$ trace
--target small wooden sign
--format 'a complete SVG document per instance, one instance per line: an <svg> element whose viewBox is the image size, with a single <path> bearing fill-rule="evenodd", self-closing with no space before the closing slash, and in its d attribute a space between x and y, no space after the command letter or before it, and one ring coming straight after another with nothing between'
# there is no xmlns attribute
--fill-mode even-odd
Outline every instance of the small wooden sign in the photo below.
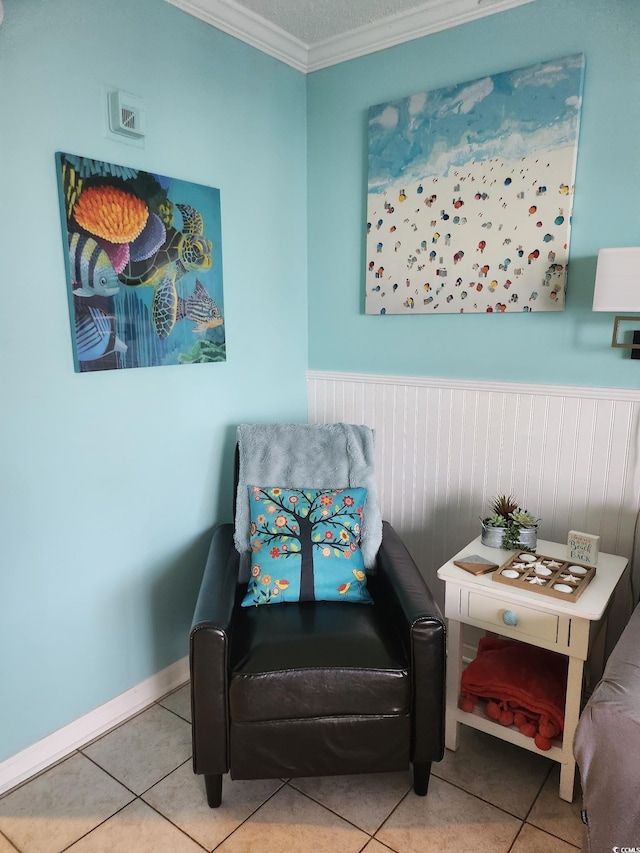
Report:
<svg viewBox="0 0 640 853"><path fill-rule="evenodd" d="M600 536L580 532L571 530L568 535L567 552L568 560L572 562L592 566L597 565L599 550Z"/></svg>

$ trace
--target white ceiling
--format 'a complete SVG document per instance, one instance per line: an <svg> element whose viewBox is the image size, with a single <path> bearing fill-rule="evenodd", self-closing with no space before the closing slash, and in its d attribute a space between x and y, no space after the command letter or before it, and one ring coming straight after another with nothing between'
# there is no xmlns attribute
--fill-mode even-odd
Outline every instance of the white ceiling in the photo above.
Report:
<svg viewBox="0 0 640 853"><path fill-rule="evenodd" d="M534 1L530 0L166 0L184 11L234 36L306 73L498 12Z"/></svg>

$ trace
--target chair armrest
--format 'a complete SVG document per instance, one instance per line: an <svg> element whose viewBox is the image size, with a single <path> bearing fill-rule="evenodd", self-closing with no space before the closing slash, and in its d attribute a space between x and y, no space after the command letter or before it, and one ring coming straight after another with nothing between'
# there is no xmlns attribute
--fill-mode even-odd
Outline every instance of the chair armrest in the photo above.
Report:
<svg viewBox="0 0 640 853"><path fill-rule="evenodd" d="M378 554L376 585L395 621L410 655L412 673L413 705L412 760L414 764L440 760L444 754L445 664L445 624L439 608L417 566L394 528L386 520L383 524L383 540Z"/></svg>
<svg viewBox="0 0 640 853"><path fill-rule="evenodd" d="M233 545L233 524L223 524L214 531L197 601L190 636L190 663L193 757L194 772L210 774L226 773L228 769L228 666L229 644L237 587L240 556Z"/></svg>

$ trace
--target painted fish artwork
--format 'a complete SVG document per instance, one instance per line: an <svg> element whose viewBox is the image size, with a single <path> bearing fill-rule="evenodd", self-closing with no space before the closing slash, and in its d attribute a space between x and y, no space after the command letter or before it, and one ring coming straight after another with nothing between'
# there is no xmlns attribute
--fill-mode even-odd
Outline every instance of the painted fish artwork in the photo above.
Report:
<svg viewBox="0 0 640 853"><path fill-rule="evenodd" d="M575 55L380 104L369 109L368 185L365 287L366 314L496 313L564 310L584 69L584 55Z"/></svg>
<svg viewBox="0 0 640 853"><path fill-rule="evenodd" d="M218 189L58 151L56 161L75 372L226 361L222 266L220 193Z"/></svg>

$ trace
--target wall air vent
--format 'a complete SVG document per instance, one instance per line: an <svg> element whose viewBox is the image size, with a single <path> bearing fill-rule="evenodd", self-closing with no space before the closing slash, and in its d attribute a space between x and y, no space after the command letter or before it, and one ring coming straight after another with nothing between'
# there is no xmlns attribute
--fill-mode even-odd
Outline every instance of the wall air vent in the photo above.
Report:
<svg viewBox="0 0 640 853"><path fill-rule="evenodd" d="M141 100L135 96L119 91L113 91L108 93L108 102L109 128L112 133L136 140L142 139L145 135L144 118L144 111Z"/></svg>

